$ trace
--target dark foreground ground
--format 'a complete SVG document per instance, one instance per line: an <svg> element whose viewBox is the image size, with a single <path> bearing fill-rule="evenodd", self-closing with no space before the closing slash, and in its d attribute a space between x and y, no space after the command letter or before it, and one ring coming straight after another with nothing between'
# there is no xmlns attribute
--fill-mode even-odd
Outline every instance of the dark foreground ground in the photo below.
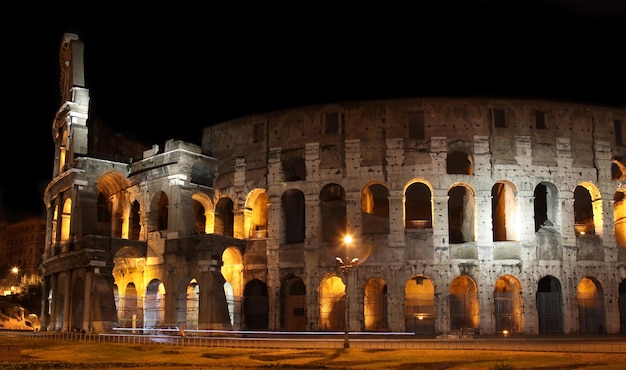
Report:
<svg viewBox="0 0 626 370"><path fill-rule="evenodd" d="M392 369L412 370L433 369L478 369L483 370L562 369L621 370L626 369L626 336L570 337L486 337L452 340L428 339L350 338L350 348L343 348L344 340L342 336L315 338L219 338L214 341L203 341L174 337L168 342L158 337L153 340L145 340L145 335L140 341L130 336L116 338L117 343L96 341L100 339L77 336L72 339L61 339L43 335L1 333L0 338L0 369L15 370L48 369L148 369L152 370L169 369L175 370L224 369Z"/></svg>

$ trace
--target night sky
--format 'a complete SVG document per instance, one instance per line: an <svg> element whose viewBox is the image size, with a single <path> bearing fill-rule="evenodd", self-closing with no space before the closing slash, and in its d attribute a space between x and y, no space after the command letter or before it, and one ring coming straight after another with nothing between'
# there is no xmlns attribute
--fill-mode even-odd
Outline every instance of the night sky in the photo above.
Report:
<svg viewBox="0 0 626 370"><path fill-rule="evenodd" d="M626 65L623 55L626 42L626 3L621 1L440 1L433 5L416 5L423 1L315 1L273 5L239 2L220 3L176 1L96 2L88 4L50 1L45 7L32 4L12 4L11 11L3 11L2 29L5 43L2 84L3 156L5 160L0 185L0 218L12 219L43 212L42 191L51 178L53 161L52 122L60 104L58 52L63 32L74 32L85 42L86 84L90 92L92 108L111 128L162 144L168 139L181 139L200 144L202 127L251 114L311 104L368 99L440 96L535 98L626 107Z"/></svg>

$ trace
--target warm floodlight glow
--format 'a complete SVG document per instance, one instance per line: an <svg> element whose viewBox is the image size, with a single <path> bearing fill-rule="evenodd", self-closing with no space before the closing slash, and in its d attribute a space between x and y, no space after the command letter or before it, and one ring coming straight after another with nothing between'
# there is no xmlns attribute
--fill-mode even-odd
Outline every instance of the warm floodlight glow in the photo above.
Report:
<svg viewBox="0 0 626 370"><path fill-rule="evenodd" d="M12 266L11 272L15 275L17 275L19 272L19 268L15 266L13 268Z"/></svg>
<svg viewBox="0 0 626 370"><path fill-rule="evenodd" d="M351 235L346 235L344 238L344 242L347 244L351 244L353 239Z"/></svg>

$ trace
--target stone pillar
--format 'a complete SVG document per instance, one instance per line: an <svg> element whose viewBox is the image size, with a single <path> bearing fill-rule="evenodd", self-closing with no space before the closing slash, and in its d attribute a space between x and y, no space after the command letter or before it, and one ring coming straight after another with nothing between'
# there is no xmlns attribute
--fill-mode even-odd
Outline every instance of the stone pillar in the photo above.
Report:
<svg viewBox="0 0 626 370"><path fill-rule="evenodd" d="M493 235L492 212L492 203L491 188L486 190L476 190L476 207L477 229L477 241L478 245L493 245Z"/></svg>
<svg viewBox="0 0 626 370"><path fill-rule="evenodd" d="M232 329L224 287L226 281L221 273L219 268L220 262L215 259L198 261L200 271L200 285L198 315L198 330L228 330ZM169 301L175 301L175 298ZM173 296L176 294L169 294Z"/></svg>
<svg viewBox="0 0 626 370"><path fill-rule="evenodd" d="M72 281L71 270L63 272L66 276L65 283L64 300L63 305L64 303L63 313L64 311L63 318L62 331L70 331L71 320L70 315L71 317L71 289Z"/></svg>
<svg viewBox="0 0 626 370"><path fill-rule="evenodd" d="M93 272L92 268L88 268L85 274L84 288L83 315L83 321L80 325L82 330L87 333L91 333L91 310L92 302L91 298L92 294L93 278ZM77 327L80 323L76 323Z"/></svg>
<svg viewBox="0 0 626 370"><path fill-rule="evenodd" d="M443 189L436 189L432 197L433 207L433 242L435 250L449 247L449 235L448 212L448 199L447 190Z"/></svg>

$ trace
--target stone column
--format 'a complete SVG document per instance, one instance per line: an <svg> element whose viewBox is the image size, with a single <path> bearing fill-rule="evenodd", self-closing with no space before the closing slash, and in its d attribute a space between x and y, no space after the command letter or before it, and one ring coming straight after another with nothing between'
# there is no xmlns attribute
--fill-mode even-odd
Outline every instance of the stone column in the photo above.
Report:
<svg viewBox="0 0 626 370"><path fill-rule="evenodd" d="M71 276L71 270L63 272L66 276L64 298L64 311L63 318L62 331L70 331L70 327L71 321L70 317L71 315L71 283L72 285Z"/></svg>
<svg viewBox="0 0 626 370"><path fill-rule="evenodd" d="M85 272L84 290L83 313L83 322L80 324L83 331L87 333L91 333L91 312L92 300L91 302L93 279L93 271L91 267Z"/></svg>

